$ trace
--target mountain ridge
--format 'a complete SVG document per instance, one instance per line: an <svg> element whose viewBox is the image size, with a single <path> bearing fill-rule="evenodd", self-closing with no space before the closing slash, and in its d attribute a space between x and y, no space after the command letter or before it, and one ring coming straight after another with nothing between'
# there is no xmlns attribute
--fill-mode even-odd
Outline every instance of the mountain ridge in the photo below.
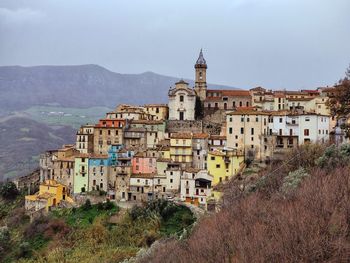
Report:
<svg viewBox="0 0 350 263"><path fill-rule="evenodd" d="M54 103L64 107L76 107L81 108L99 106L115 107L118 103L146 104L147 103L163 103L167 101L167 94L169 87L182 78L166 76L150 71L137 74L133 74L117 73L96 64L85 64L83 65L53 65L21 66L17 65L11 66L0 66L0 92L2 95L0 98L0 110L22 110L32 106L43 105ZM220 88L225 88L236 89L223 85L208 84L209 88L215 89ZM194 80L184 79L192 86L194 86Z"/></svg>

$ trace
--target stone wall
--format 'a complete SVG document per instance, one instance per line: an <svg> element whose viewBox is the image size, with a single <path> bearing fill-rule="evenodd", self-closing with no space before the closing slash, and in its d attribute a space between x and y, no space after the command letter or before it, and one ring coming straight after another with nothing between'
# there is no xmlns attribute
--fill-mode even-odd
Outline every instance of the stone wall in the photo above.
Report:
<svg viewBox="0 0 350 263"><path fill-rule="evenodd" d="M166 126L167 132L172 133L200 133L204 132L206 133L219 135L221 130L221 124L208 121L197 120L195 121L186 121L172 120L168 120Z"/></svg>

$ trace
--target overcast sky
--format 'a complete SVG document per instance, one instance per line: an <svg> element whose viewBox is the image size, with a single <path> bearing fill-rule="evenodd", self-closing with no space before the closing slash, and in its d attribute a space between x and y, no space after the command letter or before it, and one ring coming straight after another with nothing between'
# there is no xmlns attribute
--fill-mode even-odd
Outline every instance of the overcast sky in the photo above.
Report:
<svg viewBox="0 0 350 263"><path fill-rule="evenodd" d="M105 1L74 0L0 0L0 65L51 65L98 64L118 73L138 73L149 71L177 77L194 78L193 66L201 46L208 64L208 82L244 88L259 86L275 89L284 88L293 89L312 88L333 84L340 78L344 76L344 72L350 61L350 0L193 0L160 1L151 0Z"/></svg>

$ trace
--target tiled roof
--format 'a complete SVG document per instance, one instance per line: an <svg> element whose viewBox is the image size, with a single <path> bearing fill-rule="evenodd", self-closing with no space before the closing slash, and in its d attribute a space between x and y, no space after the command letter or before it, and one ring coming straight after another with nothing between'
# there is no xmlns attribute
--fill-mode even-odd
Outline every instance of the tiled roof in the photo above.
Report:
<svg viewBox="0 0 350 263"><path fill-rule="evenodd" d="M185 172L190 173L198 173L201 169L190 167L188 168L187 169L186 167Z"/></svg>
<svg viewBox="0 0 350 263"><path fill-rule="evenodd" d="M217 89L219 90L207 90L207 94L209 93L213 93L213 92L222 94L220 95L222 96L245 96L249 97L250 96L250 92L246 90L223 90Z"/></svg>
<svg viewBox="0 0 350 263"><path fill-rule="evenodd" d="M145 104L144 107L168 107L168 105L166 104Z"/></svg>
<svg viewBox="0 0 350 263"><path fill-rule="evenodd" d="M209 137L209 134L205 133L194 133L193 136L194 139L204 139Z"/></svg>
<svg viewBox="0 0 350 263"><path fill-rule="evenodd" d="M140 174L133 174L129 177L134 178L147 178L151 179L154 178L155 174L154 173L150 173L146 174L147 173L144 173Z"/></svg>
<svg viewBox="0 0 350 263"><path fill-rule="evenodd" d="M190 133L172 133L171 136L171 138L178 139L190 139L192 138L192 134Z"/></svg>
<svg viewBox="0 0 350 263"><path fill-rule="evenodd" d="M288 98L288 101L309 101L313 99L314 98Z"/></svg>
<svg viewBox="0 0 350 263"><path fill-rule="evenodd" d="M226 136L220 135L210 135L210 139L217 140L226 140Z"/></svg>
<svg viewBox="0 0 350 263"><path fill-rule="evenodd" d="M236 110L238 111L233 111L226 114L228 115L269 115L269 113L262 111L246 110Z"/></svg>

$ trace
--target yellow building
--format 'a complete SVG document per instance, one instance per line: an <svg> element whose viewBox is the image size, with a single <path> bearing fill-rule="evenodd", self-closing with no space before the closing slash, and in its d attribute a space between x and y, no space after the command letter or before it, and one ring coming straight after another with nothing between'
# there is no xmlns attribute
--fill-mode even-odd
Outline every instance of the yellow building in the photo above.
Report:
<svg viewBox="0 0 350 263"><path fill-rule="evenodd" d="M228 151L227 150L221 151L212 151L208 153L207 163L208 171L209 175L213 176L212 185L216 185L221 182L230 180L229 179L233 176L240 172L241 169L244 164L244 157L243 153L240 153L232 150Z"/></svg>
<svg viewBox="0 0 350 263"><path fill-rule="evenodd" d="M32 210L37 211L43 209L49 211L51 207L54 207L58 205L63 201L70 203L74 203L73 199L68 196L66 191L67 189L65 185L61 184L54 180L47 180L39 186L39 192L33 195L27 195L25 198L25 206L26 210Z"/></svg>
<svg viewBox="0 0 350 263"><path fill-rule="evenodd" d="M170 157L172 161L190 165L192 162L192 134L190 133L176 133L171 135L170 140Z"/></svg>
<svg viewBox="0 0 350 263"><path fill-rule="evenodd" d="M153 120L166 120L168 119L169 111L167 104L148 104L144 105L144 110L145 108L146 112L152 116L153 116Z"/></svg>

